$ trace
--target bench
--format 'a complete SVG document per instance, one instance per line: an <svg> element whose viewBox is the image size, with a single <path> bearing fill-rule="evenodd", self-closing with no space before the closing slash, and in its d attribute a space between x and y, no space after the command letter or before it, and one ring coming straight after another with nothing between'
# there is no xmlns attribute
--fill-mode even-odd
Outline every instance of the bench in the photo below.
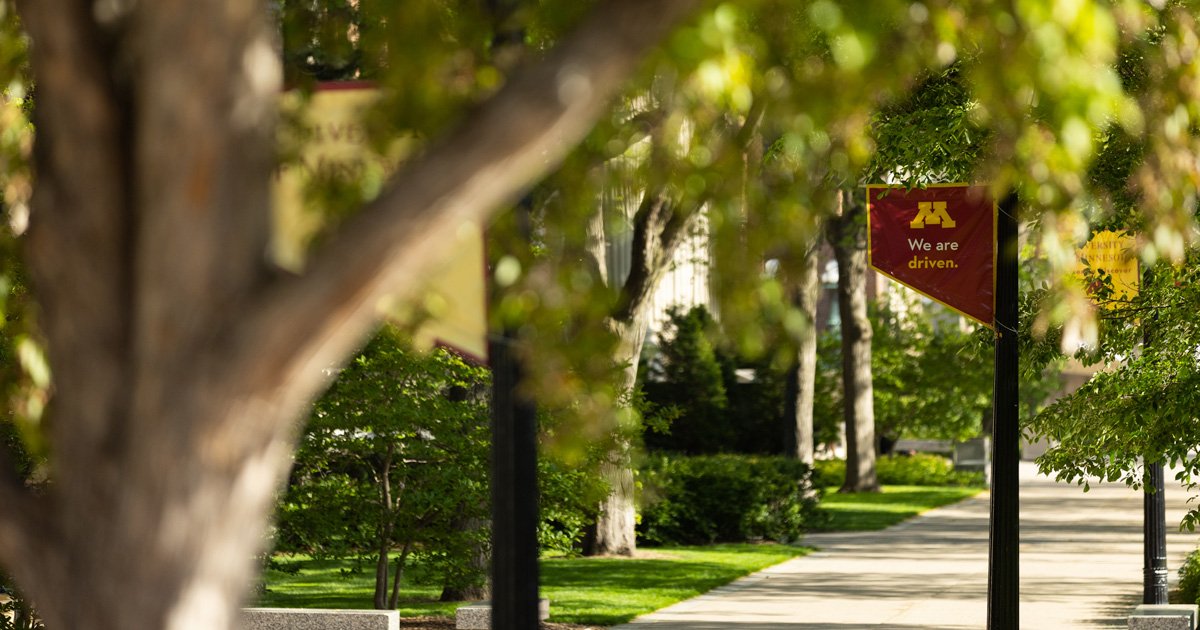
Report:
<svg viewBox="0 0 1200 630"><path fill-rule="evenodd" d="M247 608L242 611L237 628L241 630L399 630L399 615L398 611L368 610L332 610L269 608Z"/></svg>
<svg viewBox="0 0 1200 630"><path fill-rule="evenodd" d="M1129 630L1196 630L1196 616L1200 608L1194 604L1143 604L1133 609L1133 613L1129 617Z"/></svg>
<svg viewBox="0 0 1200 630"><path fill-rule="evenodd" d="M1197 626L1197 619L1199 607L1195 605L1160 605L1142 604L1137 607L1128 619L1128 630L1195 630Z"/></svg>
<svg viewBox="0 0 1200 630"><path fill-rule="evenodd" d="M489 601L483 601L456 608L456 630L491 630L491 606ZM541 597L538 604L538 617L540 621L546 621L549 616L549 600Z"/></svg>

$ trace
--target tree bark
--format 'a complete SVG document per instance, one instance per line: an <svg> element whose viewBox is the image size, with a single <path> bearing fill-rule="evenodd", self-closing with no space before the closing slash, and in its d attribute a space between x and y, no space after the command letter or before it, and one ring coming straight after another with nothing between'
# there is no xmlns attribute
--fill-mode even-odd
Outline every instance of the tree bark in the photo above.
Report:
<svg viewBox="0 0 1200 630"><path fill-rule="evenodd" d="M809 324L802 332L798 341L796 369L789 376L794 379L793 389L794 397L792 432L793 457L810 465L814 462L814 434L813 419L818 340L816 317L819 283L818 254L819 248L814 245L797 288L796 305L805 316Z"/></svg>
<svg viewBox="0 0 1200 630"><path fill-rule="evenodd" d="M691 206L682 208L674 201L668 188L651 186L643 195L641 203L633 219L632 263L630 273L621 289L616 306L608 323L620 339L615 359L623 368L622 391L632 391L636 384L639 359L647 332L650 302L659 282L668 269L678 248L702 212L705 200L698 200ZM597 521L584 551L589 555L633 555L636 549L636 523L635 482L631 459L631 445L621 440L600 470L611 489L610 494L601 504ZM755 139L763 113L762 100L756 100L742 125L726 138L725 145L729 150L744 151ZM589 232L589 243L599 267L604 268L603 238Z"/></svg>
<svg viewBox="0 0 1200 630"><path fill-rule="evenodd" d="M659 281L668 269L678 246L700 209L679 210L671 203L666 190L649 190L644 194L642 202L634 217L633 258L630 274L622 287L616 308L607 323L619 340L614 361L623 367L620 391L632 391L636 384L639 361L647 330L650 300ZM610 487L610 493L601 503L587 553L591 555L633 555L636 549L636 520L635 485L631 457L631 443L619 438L615 447L601 467L601 474ZM605 269L603 238L597 236L590 238L598 268Z"/></svg>
<svg viewBox="0 0 1200 630"><path fill-rule="evenodd" d="M270 189L275 150L275 109L281 75L267 3L185 0L97 5L86 0L17 0L22 22L31 38L31 71L36 84L34 164L37 176L25 253L56 382L48 421L52 483L44 495L34 495L6 468L0 474L0 559L54 630L228 629L249 585L274 497L290 463L300 412L326 381L325 370L344 359L376 321L375 306L384 294L406 296L440 259L436 251L464 220L481 222L558 162L587 131L648 48L695 5L697 0L611 1L546 57L521 68L459 128L398 172L379 198L343 226L301 276L285 276L267 267Z"/></svg>
<svg viewBox="0 0 1200 630"><path fill-rule="evenodd" d="M381 518L376 534L377 551L373 604L376 610L387 610L389 567L389 558L395 526L395 516L398 511L398 501L393 498L390 475L395 448L394 444L389 444L379 469L376 473L379 486L379 498Z"/></svg>
<svg viewBox="0 0 1200 630"><path fill-rule="evenodd" d="M473 583L463 584L445 584L440 595L440 601L483 601L491 598L491 592L489 576L490 554L490 549L484 540L480 539L473 544L469 559L469 564L472 571L479 579ZM457 530L468 532L472 531L479 532L489 528L489 521L479 518L461 518L453 525Z"/></svg>
<svg viewBox="0 0 1200 630"><path fill-rule="evenodd" d="M393 610L397 609L399 600L401 585L407 560L411 550L411 540L407 540L402 547L400 554L396 561L396 565L392 580L391 593L388 603L388 609Z"/></svg>
<svg viewBox="0 0 1200 630"><path fill-rule="evenodd" d="M853 200L850 192L843 190L838 194L839 216L829 218L829 240L834 249L838 267L838 304L841 322L844 417L847 447L846 479L840 492L877 492L879 488L875 471L875 450L873 393L871 367L871 326L867 313L866 279L867 265L865 246L865 206Z"/></svg>
<svg viewBox="0 0 1200 630"><path fill-rule="evenodd" d="M613 555L632 556L636 550L636 520L635 483L632 462L632 445L626 440L618 438L617 445L600 468L601 475L610 488L610 492L601 503L589 549L584 550L589 555ZM646 332L647 300L643 300L629 322L612 322L617 327L620 340L617 359L623 363L621 391L629 391L635 388L640 354Z"/></svg>

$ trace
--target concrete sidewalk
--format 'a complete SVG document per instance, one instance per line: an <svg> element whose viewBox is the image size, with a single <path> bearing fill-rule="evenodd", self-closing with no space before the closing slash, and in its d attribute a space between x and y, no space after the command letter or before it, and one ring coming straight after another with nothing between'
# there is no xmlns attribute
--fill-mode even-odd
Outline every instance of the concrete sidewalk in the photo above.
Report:
<svg viewBox="0 0 1200 630"><path fill-rule="evenodd" d="M686 629L785 630L854 628L917 629L978 629L986 627L986 608L989 500L986 493L958 504L935 510L881 532L810 535L804 543L819 548L818 552L777 565L709 593L644 616L616 628L628 630L663 630ZM1031 463L1021 463L1021 515L1021 629L1125 628L1127 615L1140 600L1142 589L1142 495L1122 485L1093 486L1090 492L1039 476ZM1197 535L1177 533L1177 524L1185 510L1186 492L1171 484L1168 472L1167 505L1169 569L1173 586L1180 561L1198 544Z"/></svg>

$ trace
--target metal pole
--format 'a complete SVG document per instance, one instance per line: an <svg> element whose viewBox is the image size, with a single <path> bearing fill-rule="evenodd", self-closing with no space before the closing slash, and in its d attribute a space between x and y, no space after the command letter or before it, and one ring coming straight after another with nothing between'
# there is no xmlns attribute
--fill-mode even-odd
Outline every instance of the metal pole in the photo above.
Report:
<svg viewBox="0 0 1200 630"><path fill-rule="evenodd" d="M492 446L492 589L491 628L498 630L535 630L539 627L538 612L538 577L536 453L536 429L535 406L516 392L521 372L510 334L489 342L489 355L493 373Z"/></svg>
<svg viewBox="0 0 1200 630"><path fill-rule="evenodd" d="M1019 626L1019 520L1018 474L1019 435L1018 419L1017 274L1017 209L1016 196L1010 193L1000 204L997 226L997 244L995 314L996 334L994 388L992 485L989 551L988 630L1017 630Z"/></svg>
<svg viewBox="0 0 1200 630"><path fill-rule="evenodd" d="M1147 464L1148 481L1146 490L1154 490L1143 494L1144 520L1143 537L1144 559L1143 565L1144 583L1143 604L1168 604L1168 576L1166 564L1165 487L1163 463ZM1142 325L1143 341L1143 353L1151 352L1153 322L1155 318L1151 316L1149 321L1143 320ZM1152 270L1148 267L1143 274L1143 286L1148 286L1152 281Z"/></svg>
<svg viewBox="0 0 1200 630"><path fill-rule="evenodd" d="M1150 478L1148 484L1153 487L1153 493L1144 493L1144 604L1168 604L1168 574L1166 561L1165 494L1164 471L1163 463L1147 465Z"/></svg>

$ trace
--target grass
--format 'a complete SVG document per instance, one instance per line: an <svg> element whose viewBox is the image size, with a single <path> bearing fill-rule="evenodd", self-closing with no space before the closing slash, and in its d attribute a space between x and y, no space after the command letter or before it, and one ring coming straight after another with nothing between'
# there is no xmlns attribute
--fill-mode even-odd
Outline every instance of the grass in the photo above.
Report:
<svg viewBox="0 0 1200 630"><path fill-rule="evenodd" d="M257 605L265 607L331 609L373 609L374 575L374 563L360 563L350 559L313 560L303 556L278 555L275 560L288 570L267 569L263 577L266 588ZM402 587L399 608L401 616L453 616L458 602L439 602L440 588L433 585L415 583L406 576Z"/></svg>
<svg viewBox="0 0 1200 630"><path fill-rule="evenodd" d="M547 558L541 564L542 595L551 599L552 621L611 626L702 593L763 568L809 552L808 548L774 544L723 544L714 546L657 548L638 558ZM277 556L277 561L289 571L269 570L265 573L266 590L259 602L260 606L307 608L371 608L373 586L373 564L358 565L354 560L313 560L300 556ZM885 486L882 493L840 494L830 487L819 506L829 517L821 531L870 531L883 529L925 511L965 499L982 491L978 488L918 486ZM452 616L461 602L439 602L440 588L421 582L419 568L406 576L399 609L402 616Z"/></svg>
<svg viewBox="0 0 1200 630"><path fill-rule="evenodd" d="M724 544L711 546L652 549L650 558L578 558L545 560L542 564L542 593L552 601L552 620L584 624L611 625L625 622L637 616L695 596L761 569L809 552L808 548L771 544Z"/></svg>
<svg viewBox="0 0 1200 630"><path fill-rule="evenodd" d="M817 531L872 531L884 529L928 510L957 502L981 492L982 488L934 486L884 486L881 493L838 493L836 487L828 488L820 504L820 509L828 515L828 521Z"/></svg>
<svg viewBox="0 0 1200 630"><path fill-rule="evenodd" d="M551 599L552 621L601 625L613 625L702 593L763 568L809 552L809 548L772 544L726 544L703 547L654 548L643 558L551 558L542 561L542 595ZM280 556L281 564L300 569L295 573L269 569L265 575L267 590L258 602L260 606L306 608L371 608L373 587L373 565L358 567L353 560L312 561L307 558ZM439 588L430 585L412 584L406 579L399 608L401 616L452 616L460 602L438 602Z"/></svg>

